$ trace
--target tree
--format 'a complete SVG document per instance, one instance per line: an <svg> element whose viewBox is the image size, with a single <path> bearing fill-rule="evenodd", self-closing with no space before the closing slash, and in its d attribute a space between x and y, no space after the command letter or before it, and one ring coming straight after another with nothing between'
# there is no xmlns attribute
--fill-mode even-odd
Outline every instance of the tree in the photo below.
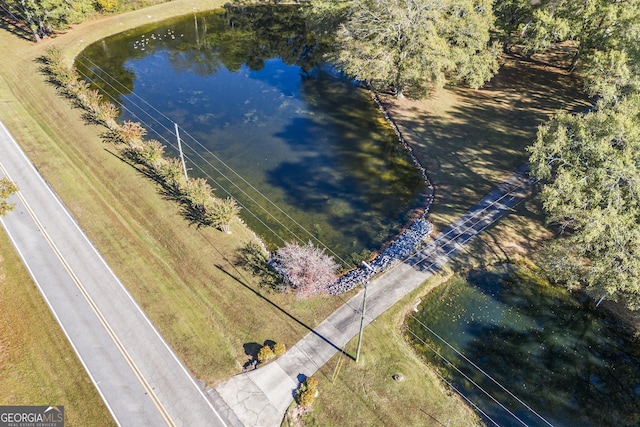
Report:
<svg viewBox="0 0 640 427"><path fill-rule="evenodd" d="M368 82L377 90L392 89L400 98L408 88L421 96L427 94L431 88L443 86L447 80L466 83L473 88L478 88L492 77L498 69L497 57L498 47L488 41L495 21L490 0L355 0L347 20L338 28L337 37L340 50L335 60L347 74L359 80Z"/></svg>
<svg viewBox="0 0 640 427"><path fill-rule="evenodd" d="M87 15L95 11L95 6L93 0L5 0L0 2L4 10L10 13L13 18L18 20L29 29L32 33L36 42L52 34L54 30L67 28L71 24L78 23L85 19Z"/></svg>
<svg viewBox="0 0 640 427"><path fill-rule="evenodd" d="M0 217L5 216L6 214L14 209L15 205L8 202L8 198L19 190L16 184L7 178L3 177L4 178L0 178Z"/></svg>
<svg viewBox="0 0 640 427"><path fill-rule="evenodd" d="M240 208L235 199L228 197L225 199L221 199L215 198L207 208L207 216L212 225L217 228L226 233L231 234L230 227L231 221L240 213Z"/></svg>
<svg viewBox="0 0 640 427"><path fill-rule="evenodd" d="M563 235L549 250L560 260L548 266L550 274L564 280L568 286L581 285L596 298L606 297L625 301L631 309L640 308L640 94L632 93L612 100L602 99L593 110L585 114L560 113L539 129L536 142L530 149L531 155L530 161L533 175L547 181L542 191L542 200L550 222L560 225Z"/></svg>
<svg viewBox="0 0 640 427"><path fill-rule="evenodd" d="M556 42L571 41L575 48L571 62L570 68L574 69L583 59L585 64L589 63L588 59L596 52L607 52L614 49L621 50L638 43L640 18L640 0L543 0L518 9L517 21L521 40L529 53L541 52ZM510 16L508 11L512 10L519 0L498 0L496 7L502 20L505 20ZM503 22L499 25L509 31L515 30Z"/></svg>
<svg viewBox="0 0 640 427"><path fill-rule="evenodd" d="M286 281L300 298L306 297L325 292L327 286L336 279L336 273L338 266L332 258L323 252L325 251L317 248L310 242L303 246L295 242L289 242L282 248L278 249L271 261L273 267L283 275Z"/></svg>

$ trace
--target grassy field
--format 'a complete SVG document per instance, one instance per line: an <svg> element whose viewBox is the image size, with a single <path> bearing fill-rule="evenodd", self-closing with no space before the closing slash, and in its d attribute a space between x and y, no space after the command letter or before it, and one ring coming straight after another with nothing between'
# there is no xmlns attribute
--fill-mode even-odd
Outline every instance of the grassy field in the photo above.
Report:
<svg viewBox="0 0 640 427"><path fill-rule="evenodd" d="M291 345L345 300L325 298L301 302L288 295L273 294L260 288L255 279L235 266L235 252L253 237L241 224L233 224L231 237L215 230L190 227L173 203L163 199L153 184L113 155L100 138L101 128L84 123L81 112L62 100L40 74L37 60L50 45L60 46L69 62L85 45L115 32L168 17L221 6L224 1L178 0L135 12L92 20L52 40L35 45L11 32L7 25L0 29L0 45L4 54L0 67L0 117L71 211L97 247L176 352L197 377L211 385L239 372L245 360L244 345L272 340ZM563 106L580 107L560 101L571 94L565 90L567 77L524 64L509 64L489 89L478 91L439 91L434 101L393 103L392 113L428 169L438 192L433 216L439 227L480 199L496 182L526 159L523 149L531 140L536 124L550 111ZM456 397L450 397L404 343L397 322L411 305L416 295L407 298L367 331L362 367L346 361L334 389L328 386L335 360L322 370L322 395L310 418L317 425L342 425L347 422L353 402L359 402L361 425L388 425L391 419L406 420L407 425L429 425L429 415L442 422L451 419L453 425L468 425L476 419ZM482 251L500 253L513 244L515 253L534 243L540 226L530 221L535 203L530 207L487 233L466 256L467 261L483 261ZM0 282L12 293L24 287L36 301L37 290L24 279ZM18 382L0 388L0 400L8 393L23 396ZM389 374L399 369L407 379L401 383L390 382ZM416 407L416 414L407 414L406 398ZM31 369L42 373L47 366L41 360ZM69 349L60 349L57 358L69 358ZM22 315L18 310L9 317L19 323ZM16 306L2 304L8 314ZM9 260L7 245L0 253ZM11 331L28 332L11 326Z"/></svg>

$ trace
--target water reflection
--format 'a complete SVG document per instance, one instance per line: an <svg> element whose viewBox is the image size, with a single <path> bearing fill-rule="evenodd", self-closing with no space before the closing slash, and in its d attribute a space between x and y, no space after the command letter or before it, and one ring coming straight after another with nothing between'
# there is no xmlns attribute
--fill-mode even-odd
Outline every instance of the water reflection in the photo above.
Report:
<svg viewBox="0 0 640 427"><path fill-rule="evenodd" d="M77 68L113 99L123 104L121 120L130 119L143 122L153 137L168 145L173 145L173 121L182 127L192 174L210 175L221 197L229 193L245 206L244 218L269 244L279 245L297 235L305 241L317 237L344 258L356 253L376 250L398 232L419 206L425 186L420 173L399 145L391 128L384 122L368 94L320 60L330 44L311 31L296 7L228 7L222 11L183 17L116 35L90 46L77 58ZM270 206L264 196L276 203Z"/></svg>
<svg viewBox="0 0 640 427"><path fill-rule="evenodd" d="M428 360L440 367L491 419L502 425L520 425L518 418L528 425L547 425L545 420L554 425L632 426L640 424L640 344L629 331L619 326L600 312L595 312L562 289L541 281L525 271L511 266L501 266L487 270L472 271L465 279L458 278L432 292L422 303L418 314L409 320L408 327L428 343L438 348L440 353L508 409L503 409L459 373L446 371L441 360L418 339L415 343ZM450 343L506 389L497 385L431 333L428 328ZM522 400L529 408L516 400L514 396Z"/></svg>

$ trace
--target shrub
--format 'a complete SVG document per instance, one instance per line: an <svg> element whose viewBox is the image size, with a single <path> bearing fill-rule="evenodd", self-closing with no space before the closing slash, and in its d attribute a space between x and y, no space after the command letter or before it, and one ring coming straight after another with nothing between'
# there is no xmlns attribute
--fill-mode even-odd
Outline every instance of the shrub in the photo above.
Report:
<svg viewBox="0 0 640 427"><path fill-rule="evenodd" d="M166 158L162 157L157 159L148 166L150 171L158 181L160 181L166 189L176 194L182 192L182 188L186 185L184 177L182 164L177 158Z"/></svg>
<svg viewBox="0 0 640 427"><path fill-rule="evenodd" d="M193 179L190 179L187 184L185 190L185 197L190 204L195 207L205 208L210 206L213 198L213 189L204 178L197 178Z"/></svg>
<svg viewBox="0 0 640 427"><path fill-rule="evenodd" d="M97 3L99 10L107 12L113 12L117 10L118 10L119 5L119 1L117 0L98 0Z"/></svg>
<svg viewBox="0 0 640 427"><path fill-rule="evenodd" d="M59 48L55 46L51 46L46 49L45 56L45 61L49 66L62 64L63 61L62 52Z"/></svg>
<svg viewBox="0 0 640 427"><path fill-rule="evenodd" d="M126 150L132 160L149 168L155 162L163 156L164 146L156 140L142 140L141 144Z"/></svg>
<svg viewBox="0 0 640 427"><path fill-rule="evenodd" d="M235 216L239 214L240 208L235 200L229 197L225 199L214 199L207 210L207 220L215 227L224 232L230 233L230 223Z"/></svg>
<svg viewBox="0 0 640 427"><path fill-rule="evenodd" d="M296 392L296 402L301 406L305 407L309 407L315 400L318 394L318 380L314 377L308 377L300 386Z"/></svg>
<svg viewBox="0 0 640 427"><path fill-rule="evenodd" d="M262 363L271 359L275 357L276 356L274 352L269 345L263 345L265 346L261 347L258 353L257 358L260 363Z"/></svg>
<svg viewBox="0 0 640 427"><path fill-rule="evenodd" d="M67 96L71 98L75 98L76 102L82 107L83 103L86 98L86 94L89 89L89 83L83 80L76 78L71 78L61 87L61 91Z"/></svg>
<svg viewBox="0 0 640 427"><path fill-rule="evenodd" d="M335 281L338 267L333 258L325 254L323 250L317 248L310 242L303 246L295 242L289 242L284 247L279 249L272 260L272 264L284 277L286 281L300 298L308 297L319 293L326 292L327 285Z"/></svg>
<svg viewBox="0 0 640 427"><path fill-rule="evenodd" d="M98 111L94 113L94 118L99 122L105 125L109 129L117 129L119 126L116 121L116 119L120 113L119 109L111 102L105 102L100 104L100 107Z"/></svg>
<svg viewBox="0 0 640 427"><path fill-rule="evenodd" d="M308 389L317 390L318 384L319 386L319 382L317 378L312 376L313 377L308 377L306 380L306 386Z"/></svg>
<svg viewBox="0 0 640 427"><path fill-rule="evenodd" d="M286 352L286 347L283 343L279 342L278 342L273 345L273 351L276 357L279 357L285 354Z"/></svg>
<svg viewBox="0 0 640 427"><path fill-rule="evenodd" d="M116 136L116 142L118 142L134 146L140 144L147 131L139 122L125 121L122 126L118 130Z"/></svg>
<svg viewBox="0 0 640 427"><path fill-rule="evenodd" d="M86 98L86 102L84 104L84 108L88 111L95 115L100 109L102 102L102 96L97 89L87 90Z"/></svg>

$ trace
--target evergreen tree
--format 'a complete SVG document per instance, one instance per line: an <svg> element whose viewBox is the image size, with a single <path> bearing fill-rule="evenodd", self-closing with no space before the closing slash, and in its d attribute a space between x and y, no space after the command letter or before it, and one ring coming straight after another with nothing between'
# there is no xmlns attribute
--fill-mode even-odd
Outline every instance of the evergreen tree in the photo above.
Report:
<svg viewBox="0 0 640 427"><path fill-rule="evenodd" d="M498 49L488 40L495 21L489 0L354 0L347 19L339 28L337 34L340 50L336 60L346 73L359 80L368 82L377 90L392 89L400 98L408 88L419 96L426 95L432 88L443 86L447 81L464 82L474 88L479 87L491 78L498 68L497 57Z"/></svg>
<svg viewBox="0 0 640 427"><path fill-rule="evenodd" d="M1 0L0 4L4 10L20 21L26 27L32 32L34 39L37 42L50 35L56 30L66 28L71 24L82 22L89 14L95 11L95 3L90 0Z"/></svg>
<svg viewBox="0 0 640 427"><path fill-rule="evenodd" d="M536 143L530 148L532 173L547 182L542 191L542 199L550 221L559 225L564 232L561 238L547 248L549 262L546 266L551 276L571 286L582 285L596 298L605 297L624 300L631 309L640 308L640 94L634 93L612 100L602 99L593 110L585 114L559 114L539 129Z"/></svg>

